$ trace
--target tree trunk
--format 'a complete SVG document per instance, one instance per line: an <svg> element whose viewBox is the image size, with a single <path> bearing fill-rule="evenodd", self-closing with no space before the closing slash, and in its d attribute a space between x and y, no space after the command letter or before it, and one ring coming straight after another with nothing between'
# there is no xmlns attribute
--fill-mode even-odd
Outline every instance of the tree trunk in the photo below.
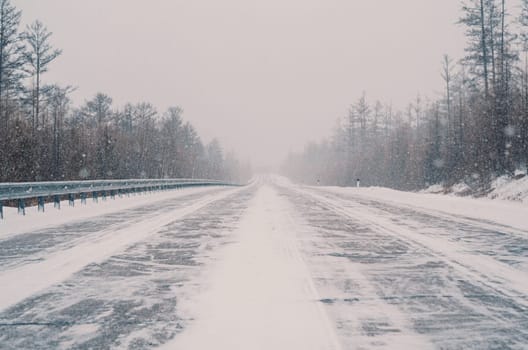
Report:
<svg viewBox="0 0 528 350"><path fill-rule="evenodd" d="M481 41L483 58L484 80L485 92L486 100L489 95L488 71L488 61L487 46L485 26L484 0L480 0L480 12L481 16L480 20L481 24Z"/></svg>

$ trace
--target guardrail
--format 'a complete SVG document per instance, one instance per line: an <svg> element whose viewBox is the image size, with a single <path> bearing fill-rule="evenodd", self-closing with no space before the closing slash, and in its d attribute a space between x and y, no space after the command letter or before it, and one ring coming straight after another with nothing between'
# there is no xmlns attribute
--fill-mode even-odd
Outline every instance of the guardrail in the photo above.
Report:
<svg viewBox="0 0 528 350"><path fill-rule="evenodd" d="M90 195L96 203L100 195L104 200L109 196L114 199L116 195L120 196L135 193L175 189L186 187L209 186L239 186L239 185L216 180L194 179L130 179L126 180L105 180L83 181L45 182L5 183L0 183L0 219L4 219L3 207L6 201L16 201L19 214L25 215L26 200L31 199L37 199L38 211L44 211L44 207L47 199L52 199L55 207L60 209L60 204L61 198L67 197L71 206L74 205L76 197L80 199L82 204L86 204L86 200Z"/></svg>

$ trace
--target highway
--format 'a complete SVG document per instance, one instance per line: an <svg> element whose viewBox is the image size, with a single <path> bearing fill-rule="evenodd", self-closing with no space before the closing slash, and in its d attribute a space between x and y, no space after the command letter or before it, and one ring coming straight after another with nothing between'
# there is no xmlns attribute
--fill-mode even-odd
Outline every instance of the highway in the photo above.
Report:
<svg viewBox="0 0 528 350"><path fill-rule="evenodd" d="M300 186L276 176L262 176L246 187L213 187L148 194L139 200L119 199L99 206L77 207L61 214L46 213L0 222L0 349L411 349L526 349L528 345L528 230L523 223L522 210L512 210L497 218L485 215L486 210L496 211L494 203L452 198L447 206L443 196L429 196L426 201L408 200L405 193L348 189ZM485 207L474 215L467 206ZM455 210L457 204L469 211Z"/></svg>

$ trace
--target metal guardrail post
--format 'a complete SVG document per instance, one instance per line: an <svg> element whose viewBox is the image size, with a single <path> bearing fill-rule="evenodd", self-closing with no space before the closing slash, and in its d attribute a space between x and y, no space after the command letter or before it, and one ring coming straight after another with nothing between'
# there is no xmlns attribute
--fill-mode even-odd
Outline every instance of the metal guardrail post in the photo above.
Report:
<svg viewBox="0 0 528 350"><path fill-rule="evenodd" d="M45 210L45 203L44 198L43 196L39 196L37 200L38 202L38 204L37 211L41 212L40 211L44 212Z"/></svg>
<svg viewBox="0 0 528 350"><path fill-rule="evenodd" d="M54 195L54 207L58 209L60 209L60 196L58 195Z"/></svg>
<svg viewBox="0 0 528 350"><path fill-rule="evenodd" d="M0 219L3 219L4 218L3 209L3 201L0 201Z"/></svg>
<svg viewBox="0 0 528 350"><path fill-rule="evenodd" d="M75 194L71 193L69 195L68 193L69 205L69 206L74 207L75 205Z"/></svg>
<svg viewBox="0 0 528 350"><path fill-rule="evenodd" d="M93 202L98 203L98 196L97 191L93 191L92 194Z"/></svg>
<svg viewBox="0 0 528 350"><path fill-rule="evenodd" d="M87 205L86 204L86 197L87 197L85 192L81 192L83 193L80 193L81 204Z"/></svg>
<svg viewBox="0 0 528 350"><path fill-rule="evenodd" d="M19 199L18 202L18 213L24 215L25 217L25 200L23 199Z"/></svg>

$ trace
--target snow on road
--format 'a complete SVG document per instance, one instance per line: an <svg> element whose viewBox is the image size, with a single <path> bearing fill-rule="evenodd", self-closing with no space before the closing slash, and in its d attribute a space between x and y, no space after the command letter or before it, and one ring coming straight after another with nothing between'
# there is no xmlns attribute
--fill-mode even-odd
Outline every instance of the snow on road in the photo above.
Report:
<svg viewBox="0 0 528 350"><path fill-rule="evenodd" d="M99 198L97 202L90 199L86 201L86 204L81 204L79 200L74 203L74 206L70 206L67 200L61 201L60 209L53 208L53 204L49 203L45 205L45 214L38 212L37 207L26 207L26 215L22 216L17 214L17 208L4 207L5 217L0 223L0 239L2 239L22 233L40 231L48 227L53 230L58 224L67 225L71 225L81 221L86 221L90 220L95 223L100 222L102 216L105 220L106 225L109 218L119 217L125 210L130 211L134 211L140 214L144 211L148 211L153 208L158 209L163 208L173 203L175 199L192 195L201 195L213 191L217 191L217 187L191 187L182 189L160 192L131 194L120 196L116 196L116 199L107 198L109 199Z"/></svg>
<svg viewBox="0 0 528 350"><path fill-rule="evenodd" d="M496 255L487 255L478 250L472 251L462 243L449 239L455 237L456 233L452 234L448 237L438 232L437 228L408 224L409 219L405 218L399 222L396 218L392 218L385 212L375 209L373 205L367 206L355 202L351 205L339 199L319 195L315 193L308 194L313 196L320 202L324 203L344 215L371 225L378 232L384 232L420 249L424 249L448 263L461 274L467 274L469 278L475 278L486 280L488 284L493 285L495 289L500 290L505 294L520 296L528 295L528 280L525 279L527 270L519 269L506 263L496 259Z"/></svg>
<svg viewBox="0 0 528 350"><path fill-rule="evenodd" d="M16 267L0 273L0 282L2 286L0 302L0 311L5 308L28 297L45 288L61 281L90 263L97 263L104 260L124 248L142 240L148 239L151 235L155 234L163 227L211 203L226 197L236 190L231 190L208 196L182 208L174 209L143 220L134 222L134 226L127 225L121 228L112 228L99 232L98 236L89 241L85 241L74 246L48 255L41 261Z"/></svg>
<svg viewBox="0 0 528 350"><path fill-rule="evenodd" d="M399 205L394 202L405 200L397 197L385 202L382 197L366 199L362 190L297 187L282 183L282 188L297 209L299 219L305 220L308 228L304 236L307 259L320 294L326 299L329 313L338 325L338 335L346 348L403 348L422 349L428 346L415 343L404 346L405 341L427 340L435 349L525 349L528 342L528 314L526 289L528 253L527 233L489 220L482 222L477 219L450 215L446 219L444 201L442 196L428 198L427 210L410 209L408 203ZM420 336L400 340L401 346L395 346L395 341L410 329ZM520 216L515 216L513 222L520 222Z"/></svg>
<svg viewBox="0 0 528 350"><path fill-rule="evenodd" d="M290 221L288 204L269 186L264 186L257 193L241 222L234 238L235 242L224 251L219 263L212 272L210 286L197 302L198 307L197 322L172 343L168 343L167 349L340 349L334 330L320 304L309 273L297 247L296 226Z"/></svg>
<svg viewBox="0 0 528 350"><path fill-rule="evenodd" d="M429 212L437 216L441 215L445 217L456 218L457 221L465 220L477 220L481 224L490 223L496 225L500 225L521 230L528 231L528 221L525 216L528 209L528 205L517 202L501 200L493 200L485 198L455 197L457 196L420 193L406 192L385 188L374 187L368 188L357 188L325 187L324 191L342 196L345 195L350 195L357 199L380 201L386 204L393 204L400 208L407 208L418 209L423 212Z"/></svg>
<svg viewBox="0 0 528 350"><path fill-rule="evenodd" d="M220 188L169 195L142 197L141 207L127 206L82 217L62 218L55 224L40 217L42 224L31 223L0 238L0 349L162 349L524 349L528 346L528 229L525 219L526 207L440 196L403 193L384 189L348 189L298 186L276 177L263 177L250 186L238 189ZM9 229L16 218L0 227Z"/></svg>
<svg viewBox="0 0 528 350"><path fill-rule="evenodd" d="M184 195L160 202L153 198L147 206L111 214L107 226L103 219L92 226L93 219L58 225L54 230L62 241L54 241L57 245L38 253L34 260L28 258L5 270L2 275L11 278L8 286L5 279L0 288L0 300L7 306L0 314L0 349L66 349L149 348L165 342L180 332L187 319L180 307L180 300L193 293L196 286L194 279L217 248L224 244L253 190L249 187L239 189L219 188L204 192L197 198L193 190ZM107 257L103 258L97 249L71 254L70 248L72 240L66 233L75 229L73 236L87 238L76 242L83 246L97 245ZM11 271L22 269L33 276L32 268L44 274L38 276L34 284L20 285ZM0 253L15 251L16 236L0 241ZM6 305L17 285L25 299ZM121 240L116 242L111 232L101 233L112 227L122 231ZM58 271L42 271L49 260L55 261ZM153 225L145 231L137 228L144 220ZM40 242L37 232L34 237L28 236L24 243ZM71 261L80 268L71 275ZM47 222L45 230L50 236L53 229ZM170 221L155 223L160 215ZM30 295L22 288L28 287L37 293ZM134 238L126 237L127 228ZM26 276L20 275L22 281L27 280ZM121 221L115 219L115 215L121 216ZM65 263L60 265L60 255ZM133 218L132 226L127 224Z"/></svg>

